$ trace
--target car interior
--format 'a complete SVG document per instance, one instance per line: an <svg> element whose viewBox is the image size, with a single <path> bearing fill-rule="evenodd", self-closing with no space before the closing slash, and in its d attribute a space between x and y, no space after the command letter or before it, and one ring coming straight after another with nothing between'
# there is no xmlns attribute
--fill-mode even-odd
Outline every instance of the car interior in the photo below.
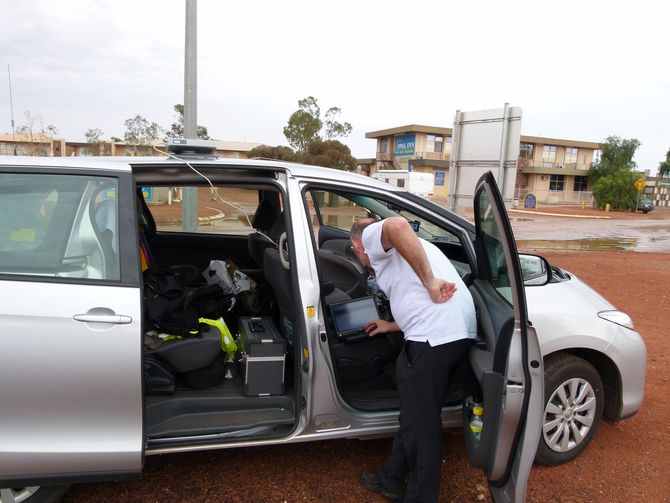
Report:
<svg viewBox="0 0 670 503"><path fill-rule="evenodd" d="M298 396L294 351L299 349L291 344L291 306L285 305L292 287L290 273L279 264L277 242L286 218L281 207L282 195L271 174L250 177L239 185L240 191L254 194L258 201L250 205L251 213L230 208L232 216L221 221L234 230L228 234L212 224L192 232L183 232L162 215L170 211L166 204L146 202L141 189L148 185L159 191L164 174L138 171L137 178L138 240L143 263L147 269L171 277L175 275L186 283L186 289L198 298L211 287L203 274L214 260L236 269L228 269L228 278L239 291L229 291L224 297L233 301L208 307L204 315L198 303L198 315L209 320L210 326L201 322L199 334L178 337L165 333L148 324L145 305L144 381L147 436L151 445L220 441L228 439L281 437L289 433L296 423ZM266 328L263 333L254 335L260 341L272 339L271 349L275 355L263 355L260 349L252 346L252 334L245 349L237 336L246 319L246 327ZM231 354L225 352L223 331L212 323L221 318L232 339L237 339L237 351ZM144 299L146 305L151 292L146 280L150 275L145 270ZM210 189L199 181L197 191L209 193ZM214 296L223 296L220 287ZM157 225L155 215L164 220ZM201 298L209 300L206 292Z"/></svg>
<svg viewBox="0 0 670 503"><path fill-rule="evenodd" d="M254 212L242 218L252 225L250 233L229 233L220 229L199 229L189 233L158 229L153 215L161 210L138 196L139 243L151 265L162 270L187 269L204 272L213 259L233 262L241 274L252 281L253 288L236 294L235 307L220 314L240 346L239 326L249 317L268 320L285 350L281 371L269 371L269 364L259 373L284 381L280 391L250 394L246 367L238 351L235 377L216 379L204 386L189 385L190 374L216 374L214 367L221 362L220 332L210 326L197 336L162 341L155 347L144 346L146 426L150 445L199 441L205 442L250 437L256 438L284 436L295 427L299 404L300 345L293 342L306 335L294 321L297 311L295 277L285 266L288 257L278 244L283 233L291 243L291 230L281 188L268 178L264 180L235 180L235 187L253 191L257 200L251 206ZM356 299L372 298L380 317L392 319L388 302L370 274L356 259L349 241L349 229L354 218L364 217L383 218L400 215L408 219L420 236L436 244L450 258L468 286L473 282L470 254L463 245L463 230L456 225L451 229L438 228L424 217L375 197L312 188L305 192L305 203L313 228L313 243L317 257L330 354L340 397L353 408L368 412L394 410L400 406L394 377L395 361L403 346L403 333L351 338L337 332L330 307ZM463 399L465 366L457 373L445 405L459 406ZM137 176L138 194L142 186L156 181ZM362 214L338 216L353 207ZM203 280L195 275L195 284ZM200 184L200 191L210 189ZM253 371L248 358L248 372Z"/></svg>

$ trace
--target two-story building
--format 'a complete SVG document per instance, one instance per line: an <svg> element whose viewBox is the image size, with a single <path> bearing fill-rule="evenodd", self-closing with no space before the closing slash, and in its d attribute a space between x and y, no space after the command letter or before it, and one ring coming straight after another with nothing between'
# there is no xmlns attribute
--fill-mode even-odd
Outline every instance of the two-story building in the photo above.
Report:
<svg viewBox="0 0 670 503"><path fill-rule="evenodd" d="M521 201L527 193L534 193L538 202L548 204L591 204L591 195L587 172L599 154L600 143L522 135L520 140L515 199ZM366 133L366 137L377 141L375 161L362 163L362 170L371 175L382 169L405 169L433 173L435 181L434 197L445 197L449 194L448 175L452 148L452 128L438 127L414 124Z"/></svg>

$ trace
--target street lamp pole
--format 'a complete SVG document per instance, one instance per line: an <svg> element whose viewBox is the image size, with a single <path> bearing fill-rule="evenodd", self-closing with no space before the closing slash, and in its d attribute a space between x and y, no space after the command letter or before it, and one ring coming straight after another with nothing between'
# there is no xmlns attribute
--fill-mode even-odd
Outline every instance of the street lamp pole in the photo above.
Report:
<svg viewBox="0 0 670 503"><path fill-rule="evenodd" d="M185 0L185 53L184 76L184 139L197 139L197 0ZM193 187L183 188L182 209L182 229L187 232L195 232L197 225L197 188Z"/></svg>

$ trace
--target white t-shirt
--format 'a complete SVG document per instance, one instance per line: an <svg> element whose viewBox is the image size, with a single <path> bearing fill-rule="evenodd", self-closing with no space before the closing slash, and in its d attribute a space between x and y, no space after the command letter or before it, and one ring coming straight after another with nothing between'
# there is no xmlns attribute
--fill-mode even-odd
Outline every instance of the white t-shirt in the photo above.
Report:
<svg viewBox="0 0 670 503"><path fill-rule="evenodd" d="M434 303L426 289L408 262L393 248L385 251L381 242L383 220L367 226L362 233L362 242L376 276L377 283L389 299L392 315L407 340L422 342L428 341L431 347L476 336L476 318L474 304L470 292L447 257L434 245L419 238L429 260L434 276L456 284L457 290L451 299L444 303Z"/></svg>

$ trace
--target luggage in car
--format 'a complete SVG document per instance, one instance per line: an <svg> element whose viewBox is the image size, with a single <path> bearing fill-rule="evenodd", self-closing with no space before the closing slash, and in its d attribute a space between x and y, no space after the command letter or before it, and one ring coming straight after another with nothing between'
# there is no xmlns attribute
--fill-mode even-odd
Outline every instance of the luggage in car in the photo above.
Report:
<svg viewBox="0 0 670 503"><path fill-rule="evenodd" d="M189 388L196 389L201 389L211 387L222 383L225 378L225 360L224 353L220 352L213 362L204 367L187 372L182 375L183 381Z"/></svg>
<svg viewBox="0 0 670 503"><path fill-rule="evenodd" d="M284 391L284 378L286 347L286 343L274 325L270 317L240 317L238 323L242 370L242 375L244 382L244 392L246 396L281 395Z"/></svg>

